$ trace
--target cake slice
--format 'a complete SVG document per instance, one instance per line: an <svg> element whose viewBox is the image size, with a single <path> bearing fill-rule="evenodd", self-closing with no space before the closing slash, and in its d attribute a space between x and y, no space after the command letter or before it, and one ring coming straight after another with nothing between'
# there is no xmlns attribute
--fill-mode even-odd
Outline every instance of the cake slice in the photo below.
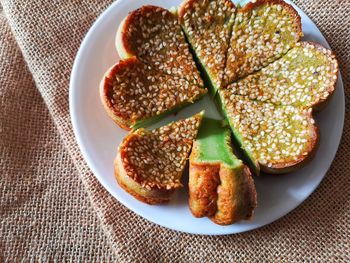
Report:
<svg viewBox="0 0 350 263"><path fill-rule="evenodd" d="M132 132L123 140L118 149L117 156L114 163L116 179L121 187L140 201L150 204L162 203L168 201L172 192L177 188L182 187L181 178L187 160L192 147L193 141L196 137L199 126L202 119L203 113L199 113L189 118L173 122L165 126L149 131L142 128Z"/></svg>
<svg viewBox="0 0 350 263"><path fill-rule="evenodd" d="M125 129L137 128L149 125L160 119L160 118L193 102L198 99L206 93L206 89L190 83L183 79L174 79L174 77L160 72L150 68L133 56L132 58L121 61L109 69L101 81L100 92L102 102L110 117L120 126Z"/></svg>
<svg viewBox="0 0 350 263"><path fill-rule="evenodd" d="M227 51L236 9L231 0L187 0L179 7L178 14L180 23L195 54L205 76L208 85L211 86L213 93L221 86L226 60Z"/></svg>
<svg viewBox="0 0 350 263"><path fill-rule="evenodd" d="M250 99L273 103L279 105L290 105L320 108L327 100L334 91L337 79L338 71L338 63L333 53L329 50L315 43L307 42L300 42L294 47L288 53L278 60L257 72L229 85L226 89L230 89L232 93L249 97Z"/></svg>
<svg viewBox="0 0 350 263"><path fill-rule="evenodd" d="M202 122L190 156L189 191L189 206L192 213L195 217L209 216L215 223L223 225L231 224L240 220L251 218L257 203L255 186L249 170L233 153L231 146L231 133L229 129L223 126L222 121L215 120L204 118Z"/></svg>
<svg viewBox="0 0 350 263"><path fill-rule="evenodd" d="M237 142L250 160L250 165L256 174L259 174L260 167L263 172L279 174L290 172L301 166L313 156L318 140L318 132L312 114L312 108L288 106L277 106L273 104L250 100L246 97L233 94L228 90L221 90L220 95L224 112L228 120Z"/></svg>
<svg viewBox="0 0 350 263"><path fill-rule="evenodd" d="M253 72L258 70L279 58L286 53L290 49L295 46L302 36L301 20L296 10L290 5L281 0L257 0L257 1L249 3L242 8L238 9L236 16L229 47L225 71L224 84L229 84Z"/></svg>
<svg viewBox="0 0 350 263"><path fill-rule="evenodd" d="M164 8L148 5L146 5L130 13L119 26L116 38L116 45L119 56L123 59L135 56L141 61L155 69L178 78L184 78L192 84L203 86L203 84L196 66L187 44L176 15Z"/></svg>

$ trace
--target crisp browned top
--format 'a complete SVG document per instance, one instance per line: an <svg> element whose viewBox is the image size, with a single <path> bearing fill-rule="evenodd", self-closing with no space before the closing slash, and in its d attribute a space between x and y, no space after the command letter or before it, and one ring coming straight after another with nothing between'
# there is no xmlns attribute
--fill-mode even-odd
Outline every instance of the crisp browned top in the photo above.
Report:
<svg viewBox="0 0 350 263"><path fill-rule="evenodd" d="M309 42L300 42L280 59L257 72L227 86L231 93L249 97L250 99L273 103L279 105L292 105L299 106L314 107L319 105L329 98L330 94L334 92L338 74L338 63L334 55L331 51L315 43Z"/></svg>
<svg viewBox="0 0 350 263"><path fill-rule="evenodd" d="M230 93L230 90L225 90L219 91L225 105L227 114L231 125L241 134L245 149L248 150L259 163L270 168L283 168L296 165L306 159L316 146L318 138L317 127L315 126L311 108L288 106L277 106L270 103L266 103L250 100L246 97L241 96Z"/></svg>
<svg viewBox="0 0 350 263"><path fill-rule="evenodd" d="M182 186L180 179L192 146L193 141L196 137L199 126L202 118L202 114L198 114L190 118L171 123L167 125L151 131L147 131L143 129L139 129L129 134L123 141L119 149L126 174L147 189L155 188L162 189L174 189Z"/></svg>
<svg viewBox="0 0 350 263"><path fill-rule="evenodd" d="M224 107L234 129L242 134L244 146L261 165L275 168L297 164L304 160L314 147L317 140L317 134L309 107L317 106L326 101L334 89L337 78L338 65L334 56L330 51L312 43L297 43L302 35L300 17L293 7L280 0L260 0L250 3L236 11L235 6L226 0L205 1L189 0L180 5L178 18L172 13L162 8L151 6L145 6L130 13L123 24L121 39L126 52L137 56L114 66L106 78L104 89L107 108L116 117L117 121L129 126L139 121L156 116L185 103L192 102L206 91L199 89L200 82L189 73L195 66L179 24L181 24L197 56L209 74L209 76L220 92ZM273 105L286 105L281 107Z"/></svg>
<svg viewBox="0 0 350 263"><path fill-rule="evenodd" d="M137 56L140 60L156 69L175 76L179 78L184 78L193 84L203 85L194 61L190 53L189 48L176 16L168 10L160 7L146 5L130 13L126 19L122 30L121 37L122 44L128 53Z"/></svg>
<svg viewBox="0 0 350 263"><path fill-rule="evenodd" d="M133 57L129 59L121 61L110 69L104 79L102 84L104 104L111 113L116 117L118 122L127 126L131 126L140 121L159 115L183 104L194 102L197 98L206 93L206 90L188 82L184 79L177 79L172 76L155 70Z"/></svg>
<svg viewBox="0 0 350 263"><path fill-rule="evenodd" d="M203 0L188 0L183 3L179 9L179 20L184 29L189 41L196 53L196 54L206 68L214 85L219 88L221 85L226 59L226 55L228 48L232 25L235 17L235 11L236 9L233 3L229 0L201 1Z"/></svg>
<svg viewBox="0 0 350 263"><path fill-rule="evenodd" d="M279 58L297 43L302 35L301 22L300 17L294 8L283 1L277 0L259 0L254 3L250 3L237 11L235 22L232 32L225 71L224 81L224 85L230 84L238 79L258 70Z"/></svg>

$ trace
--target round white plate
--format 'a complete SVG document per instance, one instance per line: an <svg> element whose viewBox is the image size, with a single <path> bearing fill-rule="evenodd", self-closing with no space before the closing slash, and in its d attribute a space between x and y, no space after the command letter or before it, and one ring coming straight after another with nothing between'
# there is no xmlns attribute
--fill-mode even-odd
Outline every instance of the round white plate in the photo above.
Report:
<svg viewBox="0 0 350 263"><path fill-rule="evenodd" d="M164 227L189 233L215 235L238 233L254 229L270 223L285 215L296 207L312 193L325 175L330 166L335 155L341 138L344 119L344 93L342 80L339 75L336 91L328 107L315 117L321 133L321 142L314 160L308 165L292 174L277 176L265 176L255 177L258 196L258 206L252 220L228 226L220 226L213 223L207 218L196 219L190 213L187 203L188 194L186 188L180 190L175 193L171 202L165 205L157 205L151 206L138 201L121 189L114 178L113 161L119 144L127 132L119 128L107 115L100 101L99 92L99 83L106 70L119 60L114 44L115 35L120 22L129 12L147 4L151 4L168 8L178 5L182 0L163 1L159 0L146 0L140 1L120 0L113 3L98 19L89 31L81 45L75 61L71 75L70 90L70 111L75 135L83 155L92 171L101 183L117 200L136 213L149 220ZM314 23L301 10L296 7L302 18L303 30L306 40L316 41L324 46L330 47ZM177 119L204 108L215 118L216 111L208 96L198 104L185 110L176 116Z"/></svg>

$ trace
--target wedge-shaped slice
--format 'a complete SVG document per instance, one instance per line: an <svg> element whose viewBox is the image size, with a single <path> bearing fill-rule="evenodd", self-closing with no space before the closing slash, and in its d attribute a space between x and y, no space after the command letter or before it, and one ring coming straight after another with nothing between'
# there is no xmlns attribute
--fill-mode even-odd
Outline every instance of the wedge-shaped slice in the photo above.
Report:
<svg viewBox="0 0 350 263"><path fill-rule="evenodd" d="M151 131L140 129L130 133L122 142L119 147L117 156L115 160L115 175L118 182L125 190L139 200L151 204L160 203L168 201L172 192L176 189L183 186L180 180L194 140L196 137L203 113L200 113L190 118L174 122L167 125Z"/></svg>
<svg viewBox="0 0 350 263"><path fill-rule="evenodd" d="M103 104L111 118L119 125L123 128L127 129L140 127L149 125L163 116L186 105L193 102L206 93L205 89L192 84L183 79L174 79L173 76L161 73L150 68L134 57L129 59L123 60L108 70L101 83L100 90L101 97Z"/></svg>
<svg viewBox="0 0 350 263"><path fill-rule="evenodd" d="M249 100L248 98L232 94L227 90L220 91L223 108L237 141L250 159L252 167L258 175L260 166L263 172L272 173L284 173L292 171L302 165L312 157L317 145L318 137L317 127L315 126L311 108L288 106L277 106L273 104Z"/></svg>
<svg viewBox="0 0 350 263"><path fill-rule="evenodd" d="M222 121L203 118L197 138L194 143L190 159L189 190L189 206L194 216L198 217L209 216L215 223L225 225L231 224L240 220L251 218L257 203L255 186L249 170L233 153L231 146L231 133L229 129L222 126Z"/></svg>
<svg viewBox="0 0 350 263"><path fill-rule="evenodd" d="M226 56L236 9L231 0L188 0L183 2L178 11L179 16L179 20L183 28L189 42L197 57L198 61L206 75L206 79L211 85L214 93L221 85L226 61Z"/></svg>
<svg viewBox="0 0 350 263"><path fill-rule="evenodd" d="M119 55L123 59L135 56L140 60L156 69L172 75L178 78L184 78L193 84L203 85L194 61L187 44L176 15L163 8L154 6L146 5L130 13L120 25L118 31L116 39L116 44Z"/></svg>
<svg viewBox="0 0 350 263"><path fill-rule="evenodd" d="M317 44L309 42L300 42L294 47L288 53L278 60L257 72L229 85L226 89L230 89L232 93L240 95L248 96L250 99L269 102L279 105L290 105L310 107L318 107L322 106L333 92L336 84L338 72L338 63L331 51Z"/></svg>
<svg viewBox="0 0 350 263"><path fill-rule="evenodd" d="M225 72L225 84L229 84L234 81L262 68L263 67L279 58L284 54L298 42L302 35L301 22L299 15L293 7L280 0L258 0L253 3L249 3L245 6L237 11L235 22L232 33Z"/></svg>

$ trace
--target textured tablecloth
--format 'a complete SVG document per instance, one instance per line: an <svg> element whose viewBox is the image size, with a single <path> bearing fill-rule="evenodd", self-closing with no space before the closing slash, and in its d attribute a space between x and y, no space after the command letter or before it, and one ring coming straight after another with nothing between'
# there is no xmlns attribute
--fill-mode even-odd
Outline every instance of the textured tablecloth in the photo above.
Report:
<svg viewBox="0 0 350 263"><path fill-rule="evenodd" d="M303 204L283 218L263 228L242 234L227 236L198 236L175 232L158 226L139 217L119 203L101 187L83 160L74 138L68 108L68 84L73 61L83 37L99 14L108 7L111 1L87 1L0 0L0 112L0 169L0 262L96 261L103 262L113 261L124 262L269 262L273 261L294 262L308 261L329 262L350 262L350 130L349 109L347 109L343 138L336 158L329 172L318 188ZM297 0L297 4L316 22L338 56L345 86L347 104L350 94L350 0L305 1Z"/></svg>

